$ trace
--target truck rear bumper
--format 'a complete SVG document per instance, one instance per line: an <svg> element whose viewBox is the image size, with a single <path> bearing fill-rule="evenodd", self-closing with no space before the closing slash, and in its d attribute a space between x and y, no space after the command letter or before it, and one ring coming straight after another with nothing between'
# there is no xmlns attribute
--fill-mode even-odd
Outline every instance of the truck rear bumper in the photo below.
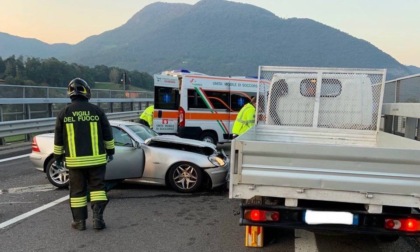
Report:
<svg viewBox="0 0 420 252"><path fill-rule="evenodd" d="M386 229L385 224L387 219L405 219L410 218L420 220L420 213L411 213L410 208L404 208L386 207L383 213L379 214L371 214L360 209L364 207L356 204L346 204L342 205L330 202L319 202L307 201L304 207L289 207L276 205L258 204L241 204L240 225L269 227L271 228L294 229L302 229L312 231L325 231L332 232L355 233L361 233L379 235L420 236L420 230L402 231L398 230ZM352 214L358 220L350 224L308 224L305 220L305 213L310 209L322 209L322 211L347 212ZM277 221L252 221L247 218L249 211L257 209L267 211L274 211L279 213L280 219ZM313 208L307 207L311 205L318 206Z"/></svg>

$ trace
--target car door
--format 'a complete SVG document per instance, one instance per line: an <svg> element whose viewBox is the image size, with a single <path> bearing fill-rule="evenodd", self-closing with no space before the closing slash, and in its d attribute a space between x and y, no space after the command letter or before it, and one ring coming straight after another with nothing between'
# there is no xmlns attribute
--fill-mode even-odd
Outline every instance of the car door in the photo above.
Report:
<svg viewBox="0 0 420 252"><path fill-rule="evenodd" d="M112 127L115 144L115 153L113 161L109 162L106 169L105 180L111 180L133 178L137 178L142 177L144 169L144 153L142 148L136 148L133 143L134 140L122 129L117 127Z"/></svg>

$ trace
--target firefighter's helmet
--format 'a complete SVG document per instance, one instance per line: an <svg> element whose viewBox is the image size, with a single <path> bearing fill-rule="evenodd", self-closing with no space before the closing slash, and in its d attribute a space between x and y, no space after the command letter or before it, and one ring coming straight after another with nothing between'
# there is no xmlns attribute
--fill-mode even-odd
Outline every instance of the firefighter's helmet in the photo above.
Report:
<svg viewBox="0 0 420 252"><path fill-rule="evenodd" d="M76 78L72 80L69 82L67 90L67 95L71 98L75 96L81 96L86 98L89 99L91 98L91 90L89 85L88 85L86 81L80 78Z"/></svg>

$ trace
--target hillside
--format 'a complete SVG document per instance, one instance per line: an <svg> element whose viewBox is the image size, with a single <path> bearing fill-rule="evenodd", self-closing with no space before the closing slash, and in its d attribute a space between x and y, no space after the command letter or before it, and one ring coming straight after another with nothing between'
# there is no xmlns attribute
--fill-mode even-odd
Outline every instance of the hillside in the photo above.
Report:
<svg viewBox="0 0 420 252"><path fill-rule="evenodd" d="M61 60L93 66L98 65L116 66L126 69L144 71L153 74L164 70L184 68L213 75L255 75L259 65L376 68L387 68L388 79L414 74L415 68L407 68L389 55L368 42L354 37L348 34L310 19L283 19L264 9L251 5L219 0L202 0L195 5L164 3L154 3L139 11L125 24L117 28L89 38L73 46L67 45L57 45L39 44L40 41L30 41L42 48L31 52L56 57ZM32 48L27 45L21 45L19 50L25 55L30 55ZM0 46L0 53L2 57L8 56L7 51ZM0 35L0 45L3 43Z"/></svg>

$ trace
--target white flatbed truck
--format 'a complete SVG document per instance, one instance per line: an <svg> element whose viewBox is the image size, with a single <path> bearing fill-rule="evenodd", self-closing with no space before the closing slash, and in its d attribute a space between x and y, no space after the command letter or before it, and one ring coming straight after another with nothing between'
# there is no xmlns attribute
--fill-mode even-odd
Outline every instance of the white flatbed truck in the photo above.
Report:
<svg viewBox="0 0 420 252"><path fill-rule="evenodd" d="M264 228L276 228L354 232L372 234L387 240L396 240L400 236L420 236L420 216L418 212L420 205L420 142L380 131L381 112L386 71L382 69L349 69L281 67L259 66L259 79L269 80L271 85L261 85L258 94L256 114L256 126L232 141L231 148L231 164L229 182L229 198L241 200L240 224L245 226L245 245L249 247L263 247Z"/></svg>

